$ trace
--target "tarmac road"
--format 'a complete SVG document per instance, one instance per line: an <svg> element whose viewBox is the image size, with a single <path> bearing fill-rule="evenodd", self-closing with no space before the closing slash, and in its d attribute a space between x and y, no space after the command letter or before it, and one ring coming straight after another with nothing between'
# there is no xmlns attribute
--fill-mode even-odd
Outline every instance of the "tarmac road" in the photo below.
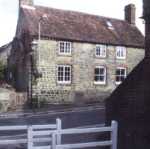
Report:
<svg viewBox="0 0 150 149"><path fill-rule="evenodd" d="M17 125L36 124L47 124L56 123L56 118L60 118L62 121L62 128L66 128L85 127L89 127L103 125L105 121L105 111L104 107L94 106L89 106L91 107L77 108L70 109L58 111L50 111L34 113L22 114L17 113L13 114L5 115L0 115L0 125L2 126ZM82 142L86 141L86 143L91 137L96 139L100 137L96 135L93 136L93 137L90 135L86 135L82 136L70 136L65 139L64 142L80 141L85 140ZM0 133L0 140L1 138L2 140L3 136L8 136L5 138L12 138L16 137L21 134L27 134L24 132L19 132L18 134L14 132L7 132L3 131L1 132ZM26 146L15 145L13 146L7 145L9 146L4 145L6 146L0 146L0 149L26 149Z"/></svg>
<svg viewBox="0 0 150 149"><path fill-rule="evenodd" d="M29 113L24 115L16 114L10 114L4 117L1 116L0 119L0 123L1 127L3 124L4 126L9 125L18 125L35 124L47 124L54 123L56 122L56 118L60 118L62 121L62 128L68 128L84 126L89 125L93 125L100 124L104 123L105 119L105 112L104 107L100 107L90 106L91 107L81 108L76 108L58 111L50 111L33 113Z"/></svg>

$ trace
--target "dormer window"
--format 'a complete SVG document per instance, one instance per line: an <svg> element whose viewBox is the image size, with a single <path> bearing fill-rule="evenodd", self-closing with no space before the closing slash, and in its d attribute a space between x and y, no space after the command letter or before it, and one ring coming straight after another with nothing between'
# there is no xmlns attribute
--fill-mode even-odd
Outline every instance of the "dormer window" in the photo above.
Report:
<svg viewBox="0 0 150 149"><path fill-rule="evenodd" d="M108 29L114 30L114 28L111 22L109 21L106 22Z"/></svg>
<svg viewBox="0 0 150 149"><path fill-rule="evenodd" d="M96 57L100 57L105 58L106 56L106 45L96 45L96 48L95 53Z"/></svg>
<svg viewBox="0 0 150 149"><path fill-rule="evenodd" d="M116 48L116 58L119 59L126 59L126 47L123 47L119 46L117 47Z"/></svg>
<svg viewBox="0 0 150 149"><path fill-rule="evenodd" d="M63 41L59 42L59 54L67 55L71 55L71 42L70 42Z"/></svg>

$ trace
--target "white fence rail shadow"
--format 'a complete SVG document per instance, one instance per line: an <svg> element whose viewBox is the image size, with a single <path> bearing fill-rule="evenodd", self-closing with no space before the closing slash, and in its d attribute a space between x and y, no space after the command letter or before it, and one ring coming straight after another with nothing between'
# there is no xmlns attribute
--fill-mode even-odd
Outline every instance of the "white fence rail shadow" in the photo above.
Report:
<svg viewBox="0 0 150 149"><path fill-rule="evenodd" d="M117 149L117 137L118 125L116 121L112 121L111 126L107 127L103 127L83 128L78 128L64 129L60 128L62 127L61 121L60 119L56 119L56 123L55 124L43 125L36 125L12 126L0 126L0 133L2 137L1 131L4 132L14 132L16 133L20 131L24 131L24 135L23 137L15 138L15 136L12 140L12 138L8 139L9 138L0 139L0 145L8 145L21 144L25 144L27 145L27 149L70 149L85 148L101 146L110 146L111 148L112 149ZM75 134L79 135L89 133L87 134L94 133L98 133L100 132L110 132L111 134L111 136L109 140L103 141L90 142L82 143L78 143L66 144L62 142L62 136L65 135L71 135Z"/></svg>

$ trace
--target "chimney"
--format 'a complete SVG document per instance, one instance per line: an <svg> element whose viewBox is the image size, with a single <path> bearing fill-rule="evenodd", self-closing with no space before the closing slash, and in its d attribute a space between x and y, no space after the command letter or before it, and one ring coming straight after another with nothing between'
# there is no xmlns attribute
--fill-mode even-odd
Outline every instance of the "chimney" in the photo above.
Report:
<svg viewBox="0 0 150 149"><path fill-rule="evenodd" d="M19 0L19 6L24 5L34 6L33 5L33 0Z"/></svg>
<svg viewBox="0 0 150 149"><path fill-rule="evenodd" d="M145 21L145 57L150 59L150 0L143 0L143 17Z"/></svg>
<svg viewBox="0 0 150 149"><path fill-rule="evenodd" d="M130 4L126 6L125 7L125 20L129 23L133 25L135 25L136 17L135 19L136 15L136 8L134 4Z"/></svg>

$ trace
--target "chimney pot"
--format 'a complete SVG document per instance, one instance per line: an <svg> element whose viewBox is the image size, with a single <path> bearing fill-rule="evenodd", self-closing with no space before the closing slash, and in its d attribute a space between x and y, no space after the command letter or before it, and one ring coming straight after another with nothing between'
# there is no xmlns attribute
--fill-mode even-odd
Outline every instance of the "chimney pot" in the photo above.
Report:
<svg viewBox="0 0 150 149"><path fill-rule="evenodd" d="M133 25L135 25L136 17L136 8L134 4L130 4L126 6L125 7L125 20L129 23Z"/></svg>

